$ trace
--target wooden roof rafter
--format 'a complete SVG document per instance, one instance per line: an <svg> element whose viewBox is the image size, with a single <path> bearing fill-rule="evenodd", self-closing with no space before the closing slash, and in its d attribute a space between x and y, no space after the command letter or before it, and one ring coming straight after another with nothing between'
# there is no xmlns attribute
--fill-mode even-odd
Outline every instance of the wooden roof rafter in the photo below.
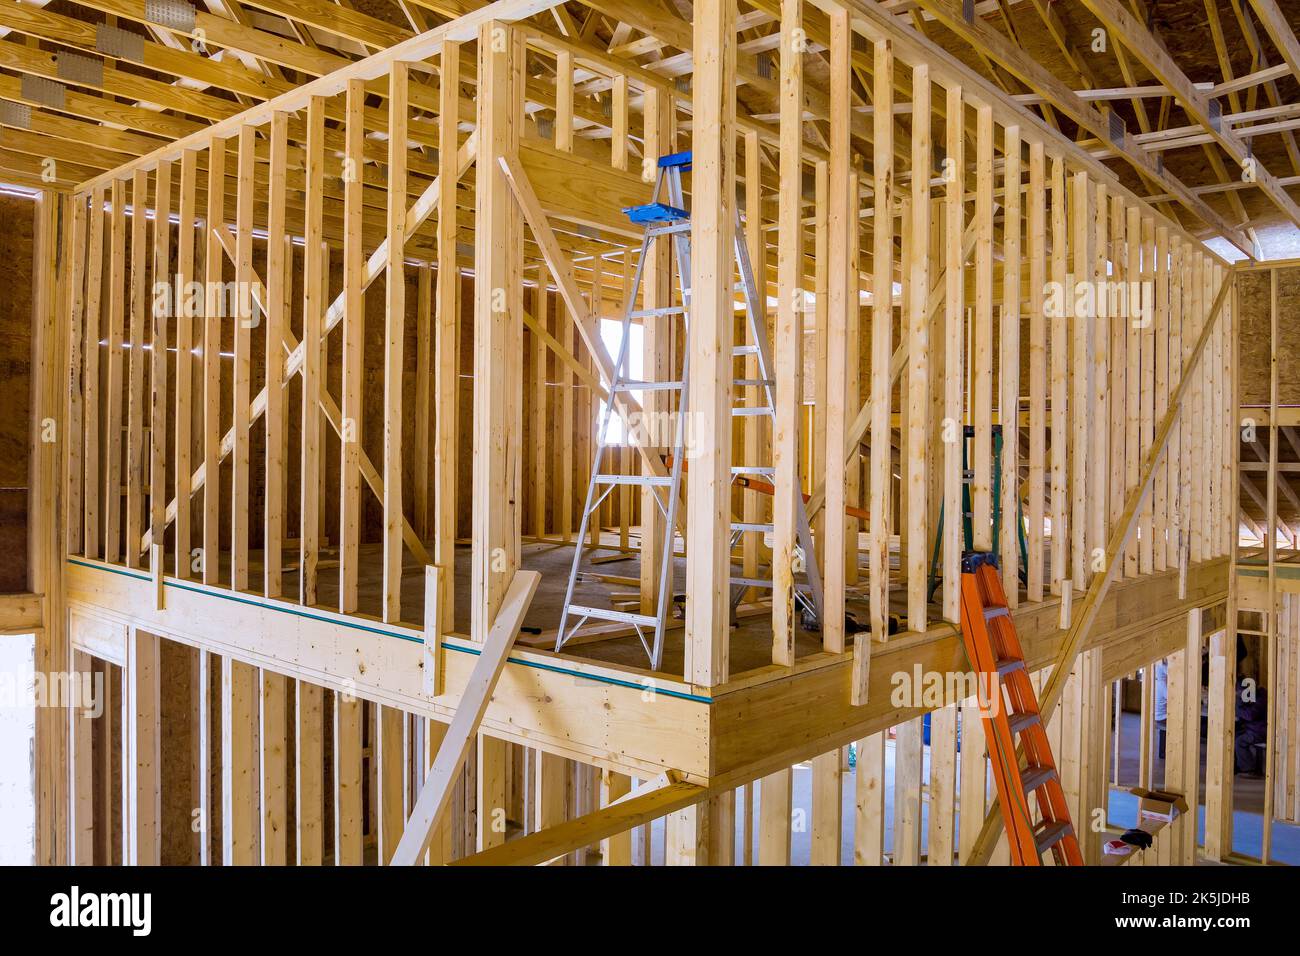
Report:
<svg viewBox="0 0 1300 956"><path fill-rule="evenodd" d="M1164 47L1147 28L1115 0L1080 0L1118 41L1123 43L1155 78L1171 90L1179 103L1192 119L1206 128L1216 141L1243 172L1243 177L1254 182L1288 219L1300 227L1300 208L1273 176L1254 155L1248 144L1219 121L1221 114L1216 102L1198 90Z"/></svg>
<svg viewBox="0 0 1300 956"><path fill-rule="evenodd" d="M1118 155L1125 159L1143 179L1154 184L1159 184L1192 213L1248 255L1253 253L1253 245L1240 229L1228 222L1180 180L1135 144L1131 135L1124 129L1122 140L1113 138L1109 119L1091 104L1083 100L1058 77L977 16L973 22L967 22L954 0L916 0L919 4L956 35L967 42L984 48L1029 86L1052 102L1060 111L1101 140L1109 142Z"/></svg>
<svg viewBox="0 0 1300 956"><path fill-rule="evenodd" d="M101 146L114 146L128 159L148 154L163 141L193 135L227 120L248 100L258 110L275 97L302 89L295 81L326 69L345 70L357 62L327 47L336 37L358 51L381 40L409 41L414 23L483 11L485 0L395 0L388 20L325 0L242 0L243 24L230 19L231 4L215 4L221 15L199 8L191 31L150 31L142 0L72 0L80 6L123 22L141 41L141 60L106 57L106 81L97 87L66 88L82 122L29 101L34 124L84 142L102 136ZM570 44L576 61L588 60L604 78L592 80L592 91L609 84L610 71L628 75L629 139L637 138L642 84L672 91L683 119L680 126L689 136L691 105L689 85L678 82L693 70L693 33L681 10L627 0L576 0L568 5L537 3L537 12L517 21L523 29L553 47L558 40ZM777 85L773 71L761 68L779 4L772 0L753 0L737 18L738 44L753 44L743 54L739 129L757 133L765 200L774 194L776 181L771 152L779 134L761 112ZM96 25L20 3L0 12L0 23L39 40L40 47L0 40L0 51L47 80L56 77L58 48L96 57ZM898 133L895 165L902 196L909 181L910 73L895 71ZM816 118L830 98L824 79L806 81L805 159L810 162L826 152L816 146ZM870 154L871 103L862 95L853 115L855 152ZM576 118L592 125L592 137L607 138L610 121L595 98L574 105ZM529 74L529 110L546 109L555 96L541 68ZM811 54L825 48L826 16L813 5L806 9ZM123 103L138 77L146 95L163 101L161 110ZM868 50L855 43L850 61L865 82L874 69ZM235 49L279 68L281 78L257 72L233 57ZM383 108L371 105L375 120L366 149L383 146ZM1015 3L989 0L976 8L1009 19ZM473 117L472 77L464 78L470 87L461 98L462 120ZM373 104L387 95L382 75L367 85ZM410 93L417 109L421 95L433 100L434 89L414 83ZM0 94L21 89L17 81L0 77ZM197 33L207 44L202 53L192 46ZM580 151L601 148L589 141L577 143ZM147 138L112 126L149 131ZM1178 195L1168 182L1159 185L1170 196ZM421 142L434 147L437 139L429 135ZM289 23L310 28L295 34ZM417 134L423 121L412 120L412 130ZM31 136L27 147L35 148L40 139ZM942 120L943 102L933 108ZM1077 161L1096 166L1080 153ZM630 61L617 53L634 53Z"/></svg>

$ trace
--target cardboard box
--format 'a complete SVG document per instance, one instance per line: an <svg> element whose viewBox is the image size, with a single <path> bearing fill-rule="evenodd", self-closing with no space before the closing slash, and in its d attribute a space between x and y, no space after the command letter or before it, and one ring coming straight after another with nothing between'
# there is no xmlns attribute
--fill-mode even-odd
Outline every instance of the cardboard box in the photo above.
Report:
<svg viewBox="0 0 1300 956"><path fill-rule="evenodd" d="M1187 805L1182 793L1159 790L1148 790L1144 788L1131 788L1130 792L1139 798L1139 821L1147 819L1171 822L1179 815L1187 812Z"/></svg>

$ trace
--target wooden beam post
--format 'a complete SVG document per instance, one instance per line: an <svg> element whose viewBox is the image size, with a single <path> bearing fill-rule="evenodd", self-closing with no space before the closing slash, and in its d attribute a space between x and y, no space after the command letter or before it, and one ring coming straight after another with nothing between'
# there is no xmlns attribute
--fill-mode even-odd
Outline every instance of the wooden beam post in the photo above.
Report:
<svg viewBox="0 0 1300 956"><path fill-rule="evenodd" d="M397 61L391 66L389 95L388 150L387 262L385 286L383 512L383 619L387 622L400 621L404 515L402 459L402 385L404 360L405 292L404 259L405 251L409 64Z"/></svg>
<svg viewBox="0 0 1300 956"><path fill-rule="evenodd" d="M478 100L479 160L477 166L475 229L474 422L473 503L471 597L471 637L484 643L519 562L519 488L522 325L521 218L498 158L514 156L519 134L523 53L521 36L506 23L487 22L479 33L479 89L494 92Z"/></svg>
<svg viewBox="0 0 1300 956"><path fill-rule="evenodd" d="M841 848L843 836L843 826L842 793L843 777L840 748L813 757L811 764L811 808L810 863L814 866L839 866L841 862Z"/></svg>
<svg viewBox="0 0 1300 956"><path fill-rule="evenodd" d="M1208 705L1204 826L1204 853L1209 860L1221 861L1232 852L1235 718L1238 687L1236 650L1237 638L1235 623L1230 620L1227 627L1212 634L1209 641Z"/></svg>
<svg viewBox="0 0 1300 956"><path fill-rule="evenodd" d="M143 531L145 454L143 434L144 426L144 375L146 363L147 309L152 296L148 294L147 234L148 176L142 169L132 174L129 296L130 314L127 388L128 410L125 489L126 495L125 540L125 562L128 568L141 567L141 536Z"/></svg>
<svg viewBox="0 0 1300 956"><path fill-rule="evenodd" d="M364 862L363 771L362 763L363 757L363 702L346 690L334 695L334 752L333 756L334 810L334 862L335 866L360 865Z"/></svg>
<svg viewBox="0 0 1300 956"><path fill-rule="evenodd" d="M344 135L345 145L343 188L344 199L343 286L344 306L342 360L342 415L339 540L339 611L346 614L355 613L357 606L359 552L361 531L360 514L360 457L362 442L364 375L363 360L365 336L362 178L365 131L364 111L365 85L361 80L351 80L347 86ZM395 237L389 236L389 248Z"/></svg>
<svg viewBox="0 0 1300 956"><path fill-rule="evenodd" d="M220 467L221 329L221 297L224 254L216 233L217 224L224 222L226 139L214 139L208 151L208 175L204 282L205 290L202 345L203 387L203 465L206 476L217 476ZM202 578L203 584L214 585L218 582L220 545L220 481L206 481L203 489Z"/></svg>
<svg viewBox="0 0 1300 956"><path fill-rule="evenodd" d="M233 319L233 386L231 476L231 588L236 591L247 590L249 576L248 559L250 529L249 484L250 455L251 329L254 322L252 236L254 194L255 129L247 125L239 130L238 147L235 247L236 313Z"/></svg>
<svg viewBox="0 0 1300 956"><path fill-rule="evenodd" d="M258 711L256 686L257 668L224 655L221 659L221 759L222 807L222 845L224 865L253 865L258 862L259 830L256 795L257 779L256 747Z"/></svg>
<svg viewBox="0 0 1300 956"><path fill-rule="evenodd" d="M929 270L931 207L930 199L931 143L931 89L928 65L922 64L912 68L912 169L922 171L912 181L911 263L903 263L908 272L909 301L905 305L905 339L908 348L907 409L907 460L903 479L906 485L907 522L907 550L904 559L907 582L907 629L923 633L927 630L928 563L931 544L928 532L930 441L930 356L928 299L930 288Z"/></svg>
<svg viewBox="0 0 1300 956"><path fill-rule="evenodd" d="M175 303L178 290L173 288L169 275L171 255L171 162L159 163L155 176L154 258L150 316L151 332L151 400L150 417L149 524L154 533L153 540L161 546L165 524L165 508L167 499L166 466L168 427L167 391L168 387L168 323L173 317L172 309L165 307L160 309L156 300L156 289L161 282L172 292L168 303ZM162 558L160 554L155 562L155 574L163 575Z"/></svg>
<svg viewBox="0 0 1300 956"><path fill-rule="evenodd" d="M295 790L296 856L298 865L319 865L323 862L324 846L323 806L324 802L324 769L323 764L325 731L323 708L323 688L298 679L295 683Z"/></svg>
<svg viewBox="0 0 1300 956"><path fill-rule="evenodd" d="M892 483L892 387L888 370L892 353L893 299L894 224L893 109L894 60L890 40L876 40L874 53L873 260L871 377L872 418L870 459L869 608L871 629L868 636L858 635L855 640L851 699L857 707L867 703L872 644L888 639L890 578L889 563L889 532L892 518L891 493ZM850 197L850 228L857 230L857 195ZM856 282L850 285L848 309L858 310ZM857 274L856 262L850 264L855 278Z"/></svg>
<svg viewBox="0 0 1300 956"><path fill-rule="evenodd" d="M288 295L292 247L288 245L287 212L288 115L277 111L270 121L270 167L269 171L265 321L265 377L267 401L265 413L265 481L264 485L263 588L267 597L276 598L282 595L282 543L285 535L287 434L287 404L284 393L284 372L283 349L290 318ZM178 481L189 481L189 468L178 466Z"/></svg>
<svg viewBox="0 0 1300 956"><path fill-rule="evenodd" d="M687 584L685 673L688 680L706 687L725 682L729 671L730 593L729 523L731 512L731 461L735 246L735 0L703 0L694 10L695 71L693 76L694 118L691 238L691 376L688 399L694 427L687 484Z"/></svg>
<svg viewBox="0 0 1300 956"><path fill-rule="evenodd" d="M946 287L944 302L944 352L945 360L943 398L944 419L941 433L944 448L943 479L942 603L944 620L956 624L959 619L960 562L962 545L962 479L965 419L962 403L966 368L963 330L965 321L964 250L965 112L960 86L948 86L946 106L947 120L944 172L945 206L944 258Z"/></svg>
<svg viewBox="0 0 1300 956"><path fill-rule="evenodd" d="M641 510L640 612L655 615L662 567L666 520L660 506L661 494L652 486L642 491ZM645 96L645 162L650 164L643 172L642 180L657 176L657 158L675 151L675 107L671 96L657 89L647 89ZM656 315L643 318L643 372L647 381L671 381L677 319L670 315ZM663 239L653 244L642 266L642 309L670 308L673 297L673 256L670 239ZM644 394L644 410L653 427L646 430L646 441L660 454L667 439L663 423L668 420L671 407L670 397L663 392L651 391ZM642 474L650 474L647 463L640 466Z"/></svg>
<svg viewBox="0 0 1300 956"><path fill-rule="evenodd" d="M764 866L788 866L790 861L792 818L792 770L787 768L764 777L760 780L759 839L758 862Z"/></svg>
<svg viewBox="0 0 1300 956"><path fill-rule="evenodd" d="M407 784L407 765L404 752L406 714L398 708L376 705L378 710L375 739L371 751L377 755L377 774L379 786L379 812L378 857L381 865L390 863L404 829L405 821L405 792Z"/></svg>
<svg viewBox="0 0 1300 956"><path fill-rule="evenodd" d="M307 106L306 189L304 219L303 276L304 292L303 317L303 400L301 404L301 460L299 601L309 607L317 603L317 567L319 559L319 498L322 481L321 414L318 398L322 392L324 371L320 368L323 314L322 283L329 266L322 253L324 169L324 98L313 97ZM215 475L214 466L209 465L208 475Z"/></svg>
<svg viewBox="0 0 1300 956"><path fill-rule="evenodd" d="M822 628L823 646L829 653L845 652L845 523L846 475L845 400L848 375L846 349L850 309L858 310L857 262L849 262L849 231L856 228L857 197L850 195L851 160L849 135L851 30L847 11L837 7L829 12L831 36L830 51L831 100L830 155L828 164L819 167L818 184L825 180L825 192L818 190L817 210L825 209L825 234L828 268L825 321L818 326L826 348L825 372L824 396L819 381L817 409L824 409L824 448L823 473L825 509L818 538L824 582L824 600ZM817 295L819 303L824 298L819 284ZM820 240L816 260L822 261Z"/></svg>
<svg viewBox="0 0 1300 956"><path fill-rule="evenodd" d="M999 561L1002 580L1009 607L1016 608L1019 602L1020 462L1020 437L1021 273L1022 147L1019 126L1008 126L1004 128L1003 209L1003 282L1002 305L999 317L999 342L1001 347L999 365L999 414L1002 433L1000 502Z"/></svg>
<svg viewBox="0 0 1300 956"><path fill-rule="evenodd" d="M1045 557L1044 552L1044 503L1046 470L1047 324L1043 311L1046 274L1046 194L1044 149L1041 143L1033 143L1030 148L1028 212L1030 341L1029 348L1029 427L1027 571L1027 597L1030 602L1041 602L1044 596Z"/></svg>
<svg viewBox="0 0 1300 956"><path fill-rule="evenodd" d="M602 864L606 866L631 866L631 833L629 829L606 837L601 842ZM608 808L615 805L627 798L632 790L630 777L607 769L601 769L601 808Z"/></svg>
<svg viewBox="0 0 1300 956"><path fill-rule="evenodd" d="M123 672L126 679L127 736L123 745L129 756L125 763L130 775L124 787L126 793L124 825L128 855L127 863L131 865L159 865L161 861L161 776L162 772L159 637L131 627L127 644L127 663Z"/></svg>
<svg viewBox="0 0 1300 956"><path fill-rule="evenodd" d="M799 471L799 445L802 399L802 316L805 308L802 225L803 55L802 0L783 0L781 7L781 118L780 183L778 203L778 300L775 339L775 418L772 440L775 474L772 561L774 584L772 595L773 663L792 667L795 659L796 614L794 584L796 497L802 493ZM750 209L749 216L757 216L757 209Z"/></svg>
<svg viewBox="0 0 1300 956"><path fill-rule="evenodd" d="M460 81L460 45L448 41L440 51L439 124L440 143L446 145L439 151L437 254L438 263L434 333L435 395L435 466L433 480L436 513L434 530L433 560L445 573L439 594L443 628L450 631L454 626L454 557L456 533L457 469L459 442L458 422L460 353L459 344L461 276L457 262L457 216L456 191L459 178L459 151L451 148L458 136Z"/></svg>
<svg viewBox="0 0 1300 956"><path fill-rule="evenodd" d="M287 677L261 668L259 675L258 739L259 747L259 789L261 808L261 865L285 865L287 861L288 814L287 795Z"/></svg>
<svg viewBox="0 0 1300 956"><path fill-rule="evenodd" d="M71 865L93 865L95 828L94 811L94 785L93 734L92 711L85 702L73 700L68 710L71 725L69 738L71 786L71 797L69 805L69 848ZM72 652L73 674L79 683L92 680L95 675L92 656L76 650Z"/></svg>
<svg viewBox="0 0 1300 956"><path fill-rule="evenodd" d="M105 417L104 517L104 560L111 563L119 561L122 553L121 536L122 499L121 495L122 381L125 297L121 292L124 280L126 237L126 192L123 180L114 179L111 186L110 252L105 395L107 406ZM204 352L205 374L205 407L207 394L206 377L208 347L205 338ZM205 514L208 505L205 495Z"/></svg>

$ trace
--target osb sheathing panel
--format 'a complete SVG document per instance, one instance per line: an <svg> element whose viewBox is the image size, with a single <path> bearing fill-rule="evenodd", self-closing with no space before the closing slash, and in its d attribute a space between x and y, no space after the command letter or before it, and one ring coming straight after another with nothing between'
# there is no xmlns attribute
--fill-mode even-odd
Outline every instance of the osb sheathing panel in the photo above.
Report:
<svg viewBox="0 0 1300 956"><path fill-rule="evenodd" d="M27 506L29 459L29 442L34 206L31 200L0 194L0 410L0 530L0 552L7 556L0 564L0 594L27 591Z"/></svg>
<svg viewBox="0 0 1300 956"><path fill-rule="evenodd" d="M197 673L197 651L184 645L160 639L160 716L163 732L161 738L162 819L161 836L161 860L164 865L180 865L196 862L197 839L193 831L194 810L200 806L198 794L193 793L192 761L197 759L191 748L194 732L194 677Z"/></svg>
<svg viewBox="0 0 1300 956"><path fill-rule="evenodd" d="M1270 310L1271 292L1269 271L1249 271L1238 274L1237 282L1240 323L1240 362L1241 402L1245 405L1268 405L1270 398ZM1279 403L1284 405L1300 403L1300 267L1274 270L1277 274Z"/></svg>

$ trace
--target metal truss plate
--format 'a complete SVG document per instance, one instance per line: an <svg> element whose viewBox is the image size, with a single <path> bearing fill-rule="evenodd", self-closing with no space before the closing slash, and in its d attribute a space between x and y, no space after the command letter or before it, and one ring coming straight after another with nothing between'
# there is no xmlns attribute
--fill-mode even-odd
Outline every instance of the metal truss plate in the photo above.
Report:
<svg viewBox="0 0 1300 956"><path fill-rule="evenodd" d="M148 22L185 33L191 33L195 27L196 15L195 7L184 0L145 0L145 18Z"/></svg>

